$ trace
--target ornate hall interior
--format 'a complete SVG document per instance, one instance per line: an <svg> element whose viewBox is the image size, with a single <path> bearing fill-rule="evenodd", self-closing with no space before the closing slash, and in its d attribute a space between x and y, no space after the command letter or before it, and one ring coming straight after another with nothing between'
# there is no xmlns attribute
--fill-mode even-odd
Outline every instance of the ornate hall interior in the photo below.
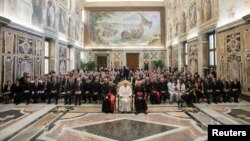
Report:
<svg viewBox="0 0 250 141"><path fill-rule="evenodd" d="M208 141L208 125L250 125L250 0L0 0L0 127L0 141L111 141L116 140L127 141L131 140L144 141Z"/></svg>

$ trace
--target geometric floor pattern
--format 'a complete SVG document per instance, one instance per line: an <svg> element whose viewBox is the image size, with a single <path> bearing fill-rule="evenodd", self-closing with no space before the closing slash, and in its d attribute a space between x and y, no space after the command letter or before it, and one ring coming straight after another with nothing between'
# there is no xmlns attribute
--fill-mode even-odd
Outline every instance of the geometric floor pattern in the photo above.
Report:
<svg viewBox="0 0 250 141"><path fill-rule="evenodd" d="M0 105L0 140L23 141L29 140L46 141L53 141L57 140L62 141L85 141L118 140L124 141L131 140L150 140L189 141L203 141L207 140L207 126L210 124L250 124L250 104L247 102L243 102L239 103L229 103L211 104L209 105L204 103L195 105L195 107L189 108L191 107L178 108L177 105L172 104L158 105L148 105L148 114L121 113L117 112L110 114L101 113L101 104L88 104L80 106L73 106L38 104L31 104L27 106L23 104L17 105L10 104L8 105Z"/></svg>

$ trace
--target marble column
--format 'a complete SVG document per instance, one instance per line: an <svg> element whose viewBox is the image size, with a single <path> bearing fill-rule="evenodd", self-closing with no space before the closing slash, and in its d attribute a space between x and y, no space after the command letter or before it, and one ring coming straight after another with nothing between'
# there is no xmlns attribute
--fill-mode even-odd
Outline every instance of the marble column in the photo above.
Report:
<svg viewBox="0 0 250 141"><path fill-rule="evenodd" d="M85 61L86 60L86 56L84 51L81 51L80 55L80 59L81 63Z"/></svg>
<svg viewBox="0 0 250 141"><path fill-rule="evenodd" d="M69 67L70 65L69 70L71 70L75 69L75 48L74 47L70 47L69 52L69 59L70 57L69 65Z"/></svg>
<svg viewBox="0 0 250 141"><path fill-rule="evenodd" d="M0 55L0 72L4 71L1 69L3 69L2 64L2 55L3 57L2 52L3 44L2 46L3 40L3 35L2 28L11 22L9 19L5 18L0 16L0 50L1 48ZM0 87L0 97L2 94L2 86L1 84ZM0 83L2 84L2 74L0 74ZM0 3L3 3L3 2L3 0L0 0ZM3 4L2 5L1 7L0 5L0 9L3 8ZM2 15L1 13L1 9L0 11L0 15Z"/></svg>
<svg viewBox="0 0 250 141"><path fill-rule="evenodd" d="M184 43L182 42L181 41L178 45L178 71L181 71L182 69L183 66L184 68L184 60L185 62L184 56L185 58L184 53Z"/></svg>
<svg viewBox="0 0 250 141"><path fill-rule="evenodd" d="M171 53L172 51L172 47L170 46L169 47L168 46L166 51L167 61L167 66L168 68L171 67L172 63L171 65L172 61L172 57Z"/></svg>
<svg viewBox="0 0 250 141"><path fill-rule="evenodd" d="M203 74L204 73L204 69L207 69L209 65L208 47L208 36L207 34L203 34L199 36L198 41L198 49L197 47L198 53L198 70L199 74Z"/></svg>

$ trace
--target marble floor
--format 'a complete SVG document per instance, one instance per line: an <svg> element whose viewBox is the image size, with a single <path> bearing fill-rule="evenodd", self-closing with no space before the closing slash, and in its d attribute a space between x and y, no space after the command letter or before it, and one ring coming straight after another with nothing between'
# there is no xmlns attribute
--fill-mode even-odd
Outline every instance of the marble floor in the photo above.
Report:
<svg viewBox="0 0 250 141"><path fill-rule="evenodd" d="M109 114L101 113L101 104L89 104L78 106L71 106L48 104L31 104L27 106L23 104L17 106L12 104L6 105L0 105L0 140L21 141L33 140L38 141L83 141L81 140L87 141L120 140L120 141L135 140L178 141L203 141L207 140L207 126L210 124L250 124L250 103L246 102L239 103L229 103L211 104L209 105L204 103L195 105L194 107L188 107L180 108L173 104L152 105L148 105L149 109L147 114L143 114L125 113L123 114L116 111L114 114Z"/></svg>

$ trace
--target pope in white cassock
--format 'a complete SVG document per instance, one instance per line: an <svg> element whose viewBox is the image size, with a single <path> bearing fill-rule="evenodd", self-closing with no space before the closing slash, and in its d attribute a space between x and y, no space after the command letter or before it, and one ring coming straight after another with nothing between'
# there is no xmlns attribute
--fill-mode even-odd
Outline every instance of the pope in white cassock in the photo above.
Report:
<svg viewBox="0 0 250 141"><path fill-rule="evenodd" d="M118 94L120 99L119 102L119 111L122 112L130 112L131 110L131 103L132 93L132 89L129 85L128 87L128 83L129 83L131 82L124 80L126 81L120 82L122 83L120 88L119 89Z"/></svg>

